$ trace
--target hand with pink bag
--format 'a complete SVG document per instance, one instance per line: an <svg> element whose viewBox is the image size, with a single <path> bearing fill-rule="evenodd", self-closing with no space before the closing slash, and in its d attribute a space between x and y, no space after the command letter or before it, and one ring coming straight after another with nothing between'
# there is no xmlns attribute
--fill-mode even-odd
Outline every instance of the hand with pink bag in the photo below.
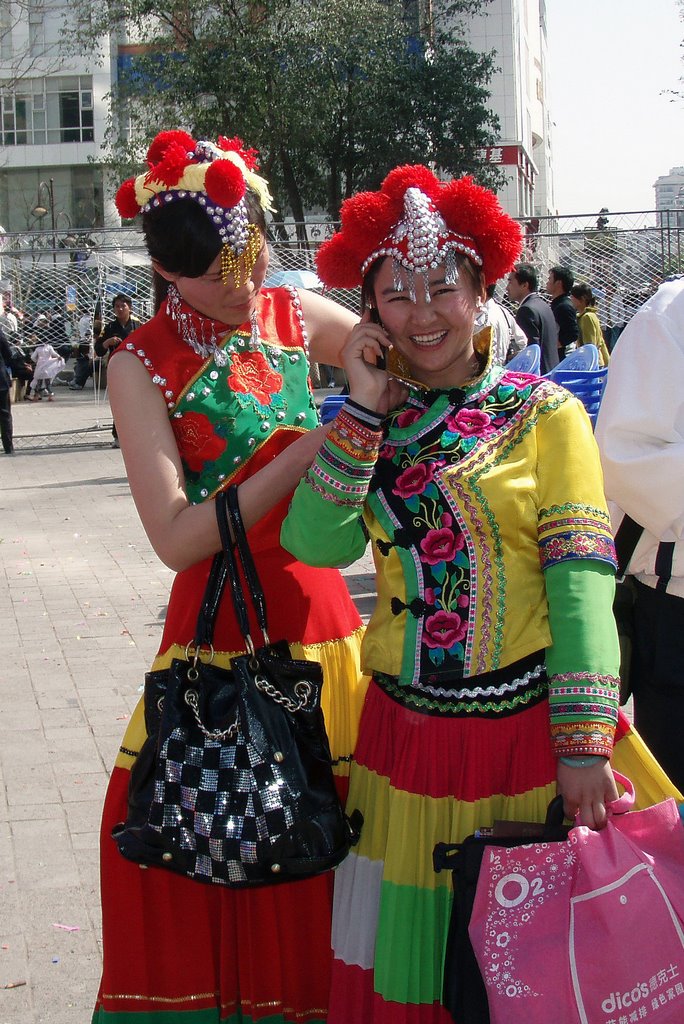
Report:
<svg viewBox="0 0 684 1024"><path fill-rule="evenodd" d="M632 782L615 772L616 780L625 787L625 793L611 804L606 828L598 832L577 824L564 842L537 842L512 848L490 845L483 856L469 931L471 942L486 984L491 1024L680 1024L684 1019L684 830L674 798L629 814L635 798Z"/></svg>

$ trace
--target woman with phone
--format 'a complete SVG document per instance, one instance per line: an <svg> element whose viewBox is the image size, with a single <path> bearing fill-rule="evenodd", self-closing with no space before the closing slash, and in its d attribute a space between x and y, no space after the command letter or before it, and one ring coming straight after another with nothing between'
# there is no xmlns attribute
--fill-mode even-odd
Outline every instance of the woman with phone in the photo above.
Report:
<svg viewBox="0 0 684 1024"><path fill-rule="evenodd" d="M491 363L489 327L477 328L486 286L513 268L521 248L520 229L489 192L468 178L443 183L424 166L392 170L377 193L357 195L342 204L340 231L320 248L318 275L331 288L362 286L363 315L342 352L350 393L308 473L299 484L281 533L283 546L312 565L344 565L360 556L370 537L377 574L377 602L362 645L362 665L371 676L350 776L350 806L361 809L365 820L360 843L337 870L333 919L333 984L328 1024L445 1024L450 1018L441 1003L441 970L450 910L450 879L432 871L432 851L437 842L455 843L498 818L541 822L556 789L562 794L566 814L597 830L606 824L606 804L617 796L611 759L653 800L674 789L623 720L618 721L618 643L612 612L615 558L596 445L583 407L570 393L542 378L508 371Z"/></svg>

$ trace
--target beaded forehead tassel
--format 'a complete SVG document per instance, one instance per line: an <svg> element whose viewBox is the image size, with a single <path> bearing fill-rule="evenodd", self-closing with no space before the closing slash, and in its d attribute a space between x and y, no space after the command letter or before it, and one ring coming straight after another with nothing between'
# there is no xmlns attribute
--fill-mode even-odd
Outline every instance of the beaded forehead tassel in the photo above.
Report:
<svg viewBox="0 0 684 1024"><path fill-rule="evenodd" d="M380 249L370 254L362 265L362 274L380 256L388 255L392 257L393 285L397 291L408 290L410 301L416 303L415 275L419 274L423 280L425 301L430 303L429 270L445 265L444 282L452 285L458 283L457 251L466 254L479 266L482 262L470 239L456 235L451 231L429 197L416 187L410 187L405 192L403 216L394 227Z"/></svg>
<svg viewBox="0 0 684 1024"><path fill-rule="evenodd" d="M258 226L249 222L246 204L242 199L234 207L224 208L209 200L205 193L195 192L183 189L159 193L142 207L143 213L185 198L191 198L201 205L214 224L223 244L220 253L220 267L222 284L228 285L234 277L234 287L239 288L249 279L262 249L263 239Z"/></svg>
<svg viewBox="0 0 684 1024"><path fill-rule="evenodd" d="M224 241L220 254L221 279L224 285L228 284L231 276L234 280L234 288L239 289L250 277L263 246L261 234L257 226L253 224L247 224L246 233L247 237L241 252L236 243Z"/></svg>
<svg viewBox="0 0 684 1024"><path fill-rule="evenodd" d="M263 246L262 233L256 224L251 223L246 197L247 189L264 211L273 211L273 206L267 183L257 172L256 151L247 149L240 139L219 137L217 144L204 140L196 141L183 130L160 132L148 150L147 159L149 170L122 183L116 194L116 206L123 218L132 218L141 212L146 213L179 200L191 199L202 207L221 240L220 263L222 283L240 288L250 277Z"/></svg>
<svg viewBox="0 0 684 1024"><path fill-rule="evenodd" d="M361 285L376 260L392 257L394 282L415 297L415 275L419 274L425 286L431 271L440 268L449 284L455 283L462 256L480 272L484 284L494 283L514 266L522 247L521 227L503 210L495 194L478 184L469 176L442 181L425 165L400 165L390 171L377 191L356 193L341 203L339 231L322 243L316 254L316 265L320 280L329 288L355 288Z"/></svg>

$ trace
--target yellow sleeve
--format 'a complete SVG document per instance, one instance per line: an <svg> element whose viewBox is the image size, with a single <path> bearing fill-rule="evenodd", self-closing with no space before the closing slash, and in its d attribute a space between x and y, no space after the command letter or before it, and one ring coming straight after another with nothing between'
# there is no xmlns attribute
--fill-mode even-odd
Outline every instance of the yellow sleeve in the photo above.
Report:
<svg viewBox="0 0 684 1024"><path fill-rule="evenodd" d="M537 467L538 522L537 527L541 566L544 571L552 564L580 558L592 558L606 562L615 567L615 555L610 521L604 491L600 460L590 421L581 402L565 391L566 400L545 416L538 432Z"/></svg>

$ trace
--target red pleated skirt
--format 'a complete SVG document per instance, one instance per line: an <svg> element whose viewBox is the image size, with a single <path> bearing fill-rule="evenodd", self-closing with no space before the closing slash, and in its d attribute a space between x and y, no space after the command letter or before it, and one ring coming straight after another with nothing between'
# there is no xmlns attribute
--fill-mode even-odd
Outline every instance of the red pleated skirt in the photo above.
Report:
<svg viewBox="0 0 684 1024"><path fill-rule="evenodd" d="M102 824L101 865L104 967L92 1024L323 1024L327 1019L331 964L332 872L308 880L240 890L198 882L159 868L143 868L121 857L110 831L126 818L129 771L146 736L142 703L131 717L108 788ZM363 628L340 574L332 570L314 570L295 562L280 549L257 553L257 566L265 587L271 640L288 639L294 656L320 661L324 671L323 705L338 789L343 800L348 789L348 773L367 683L360 673L359 654ZM167 668L173 657L183 657L185 645L191 640L208 570L208 562L179 575L173 589L161 648L153 668ZM243 649L229 602L223 601L215 635L216 663L228 665L231 656Z"/></svg>
<svg viewBox="0 0 684 1024"><path fill-rule="evenodd" d="M452 717L419 713L394 700L373 682L368 691L350 776L348 808L358 808L365 818L360 841L336 871L333 920L334 959L328 1024L453 1024L441 1003L443 964L452 903L451 873L433 871L432 853L437 842L456 843L495 820L542 821L556 790L556 764L549 737L549 707L546 699L509 715L493 717ZM677 792L622 714L615 738L613 766L635 783L639 806L647 806Z"/></svg>

